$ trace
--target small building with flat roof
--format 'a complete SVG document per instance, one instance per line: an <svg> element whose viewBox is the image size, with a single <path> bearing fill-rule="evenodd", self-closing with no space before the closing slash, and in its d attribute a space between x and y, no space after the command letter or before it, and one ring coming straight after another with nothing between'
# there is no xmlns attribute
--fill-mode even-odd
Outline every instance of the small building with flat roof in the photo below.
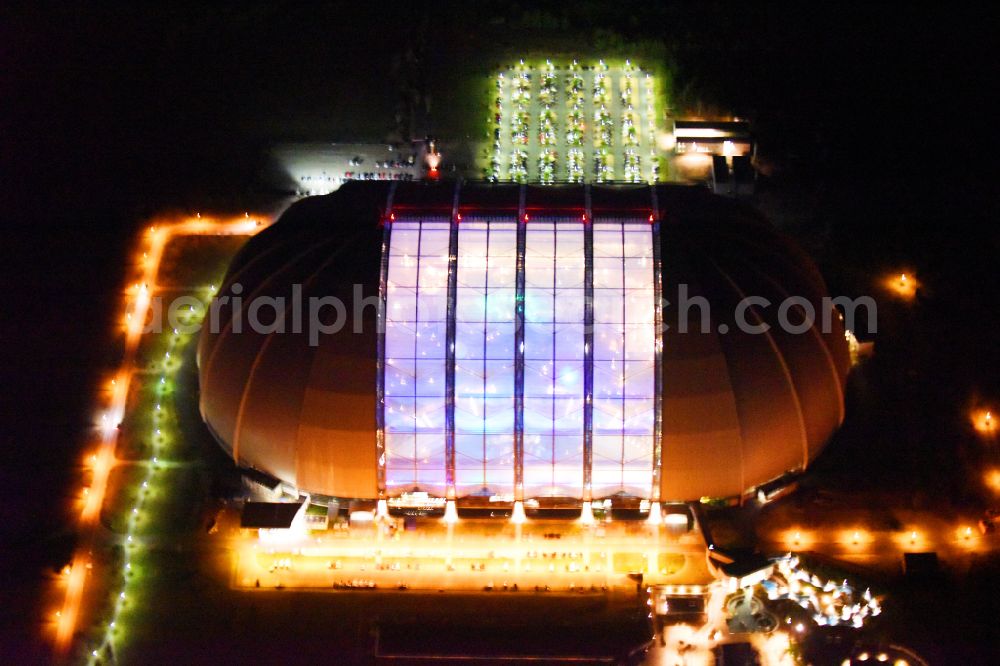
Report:
<svg viewBox="0 0 1000 666"><path fill-rule="evenodd" d="M246 502L242 511L240 526L244 529L257 529L259 540L269 542L284 542L297 537L306 533L306 501L299 500L291 502Z"/></svg>

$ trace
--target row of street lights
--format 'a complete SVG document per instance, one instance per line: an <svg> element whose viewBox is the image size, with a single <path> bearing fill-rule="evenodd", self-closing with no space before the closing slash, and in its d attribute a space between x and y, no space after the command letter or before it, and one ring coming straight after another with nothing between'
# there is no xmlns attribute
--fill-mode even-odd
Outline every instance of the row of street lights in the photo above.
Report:
<svg viewBox="0 0 1000 666"><path fill-rule="evenodd" d="M90 484L83 487L80 494L82 506L78 522L83 533L80 546L64 573L68 579L61 609L55 612L56 623L55 652L61 656L68 652L77 628L86 580L93 568L92 551L96 544L100 512L104 502L111 470L118 462L115 451L135 370L135 361L156 286L156 280L165 247L175 237L196 235L252 235L264 227L262 222L246 213L242 217L225 220L204 220L201 215L181 220L171 220L150 227L140 242L142 249L138 260L139 278L126 292L126 309L122 320L125 334L123 361L119 369L105 387L107 406L96 421L101 438L97 451L87 456L86 463L91 472ZM107 625L103 641L89 653L92 662L104 656L114 658L112 640L117 631L117 619L127 600L126 588L133 571L134 534L140 521L146 519L141 507L149 495L150 484L158 467L160 447L167 441L162 432L163 409L159 400L153 413L152 456L146 466L147 472L127 519L127 531L124 545L126 554L122 570L123 583L115 602L113 616ZM157 390L158 397L168 391L167 378L178 367L170 361L170 354L182 340L178 331L173 330L170 337Z"/></svg>

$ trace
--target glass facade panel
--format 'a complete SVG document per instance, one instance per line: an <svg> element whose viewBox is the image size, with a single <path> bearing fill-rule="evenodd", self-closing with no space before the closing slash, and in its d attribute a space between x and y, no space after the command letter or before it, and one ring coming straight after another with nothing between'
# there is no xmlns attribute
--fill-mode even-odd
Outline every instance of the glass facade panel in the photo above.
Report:
<svg viewBox="0 0 1000 666"><path fill-rule="evenodd" d="M582 496L584 479L585 314L586 274L584 223L576 217L533 217L524 230L524 496ZM517 224L514 218L469 216L458 225L458 252L455 277L454 382L455 481L458 497L481 493L509 495L514 491L515 389L515 329L517 270ZM447 299L449 222L445 218L398 218L393 224L388 261L384 374L385 400L386 486L390 496L416 488L443 496L446 490ZM654 438L654 280L651 227L636 220L600 220L593 222L593 495L595 499L621 493L650 497Z"/></svg>
<svg viewBox="0 0 1000 666"><path fill-rule="evenodd" d="M654 334L653 323L654 302L651 228L647 225L597 221L594 225L594 321L593 493L596 498L622 492L645 497L649 495L652 475Z"/></svg>
<svg viewBox="0 0 1000 666"><path fill-rule="evenodd" d="M455 380L456 488L458 496L480 493L508 494L513 492L514 389L514 326L516 270L516 222L488 220L469 216L459 225L456 316L456 376Z"/></svg>
<svg viewBox="0 0 1000 666"><path fill-rule="evenodd" d="M524 475L526 496L580 496L583 488L583 409L584 231L579 218L533 220L527 225L525 241L525 361L524 397Z"/></svg>
<svg viewBox="0 0 1000 666"><path fill-rule="evenodd" d="M445 491L445 355L447 304L447 270L449 225L446 220L432 218L416 219L396 220L392 229L387 283L385 384L386 486L390 495L416 488L438 494Z"/></svg>

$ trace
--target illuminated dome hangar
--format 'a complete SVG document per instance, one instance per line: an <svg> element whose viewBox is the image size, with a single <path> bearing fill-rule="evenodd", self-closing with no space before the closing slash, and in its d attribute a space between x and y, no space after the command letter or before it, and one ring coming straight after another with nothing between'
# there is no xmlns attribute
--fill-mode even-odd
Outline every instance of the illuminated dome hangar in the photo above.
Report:
<svg viewBox="0 0 1000 666"><path fill-rule="evenodd" d="M522 500L558 508L610 498L619 505L741 496L788 472L804 469L840 424L849 359L841 320L833 315L827 333L819 327L826 288L813 262L749 208L696 187L672 185L539 186L509 184L352 182L331 195L305 199L291 206L274 225L249 240L231 264L219 296L286 298L339 297L358 318L311 344L309 330L260 333L234 325L231 309L223 307L216 331L205 329L198 348L201 416L236 464L262 472L313 498L390 500L417 493L471 505ZM800 335L782 331L776 320L777 303L791 295L806 298L817 310L816 324ZM732 320L739 301L747 295L764 296L775 306L750 309L748 320L772 326L766 334L743 333ZM711 329L700 331L700 308L680 309L675 302L682 291L711 305Z"/></svg>

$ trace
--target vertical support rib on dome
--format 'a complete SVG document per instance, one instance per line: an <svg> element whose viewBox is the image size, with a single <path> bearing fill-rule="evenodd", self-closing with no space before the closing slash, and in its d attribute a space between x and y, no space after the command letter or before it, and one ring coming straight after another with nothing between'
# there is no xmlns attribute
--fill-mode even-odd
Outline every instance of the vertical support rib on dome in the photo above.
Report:
<svg viewBox="0 0 1000 666"><path fill-rule="evenodd" d="M393 181L390 185L382 220L383 232L379 280L379 292L377 317L376 346L376 480L378 499L384 499L386 491L385 411L385 355L387 283L389 264L389 254L392 226L390 222L397 181Z"/></svg>
<svg viewBox="0 0 1000 666"><path fill-rule="evenodd" d="M788 364L768 326L763 332L763 336L770 348L776 360L781 371L783 381L794 406L801 446L802 456L802 470L808 466L809 458L808 436L802 406ZM744 302L748 297L743 288L739 286L735 280L713 260L708 261L736 294L740 302ZM753 317L757 326L766 323L752 306L745 310L747 314ZM745 493L747 489L745 481L741 480L741 493ZM744 465L741 459L741 475L744 475ZM744 447L746 444L746 436L744 435ZM739 413L739 402L736 409ZM741 415L741 429L743 420Z"/></svg>
<svg viewBox="0 0 1000 666"><path fill-rule="evenodd" d="M458 211L461 186L461 180L457 180L455 186L449 234L449 251L447 284L446 353L445 435L446 497L450 501L456 499L455 420L455 384L456 362L456 325L458 254L459 216Z"/></svg>
<svg viewBox="0 0 1000 666"><path fill-rule="evenodd" d="M590 184L584 184L585 205L584 244L584 349L583 368L584 372L583 437L583 481L582 498L584 502L591 502L593 493L592 473L593 463L593 413L594 361L593 356L594 336L593 332L594 324L594 283L593 258L594 242Z"/></svg>
<svg viewBox="0 0 1000 666"><path fill-rule="evenodd" d="M515 364L514 393L514 497L515 502L523 501L524 489L524 365L525 325L525 257L526 235L526 187L523 183L519 189L519 197L516 239L515 319L515 335L514 360Z"/></svg>
<svg viewBox="0 0 1000 666"><path fill-rule="evenodd" d="M663 281L663 276L660 241L660 215L656 185L651 187L652 212L650 218L652 225L653 288L654 294L654 340L653 447L651 502L659 502L661 498L663 423L662 405L663 401Z"/></svg>

